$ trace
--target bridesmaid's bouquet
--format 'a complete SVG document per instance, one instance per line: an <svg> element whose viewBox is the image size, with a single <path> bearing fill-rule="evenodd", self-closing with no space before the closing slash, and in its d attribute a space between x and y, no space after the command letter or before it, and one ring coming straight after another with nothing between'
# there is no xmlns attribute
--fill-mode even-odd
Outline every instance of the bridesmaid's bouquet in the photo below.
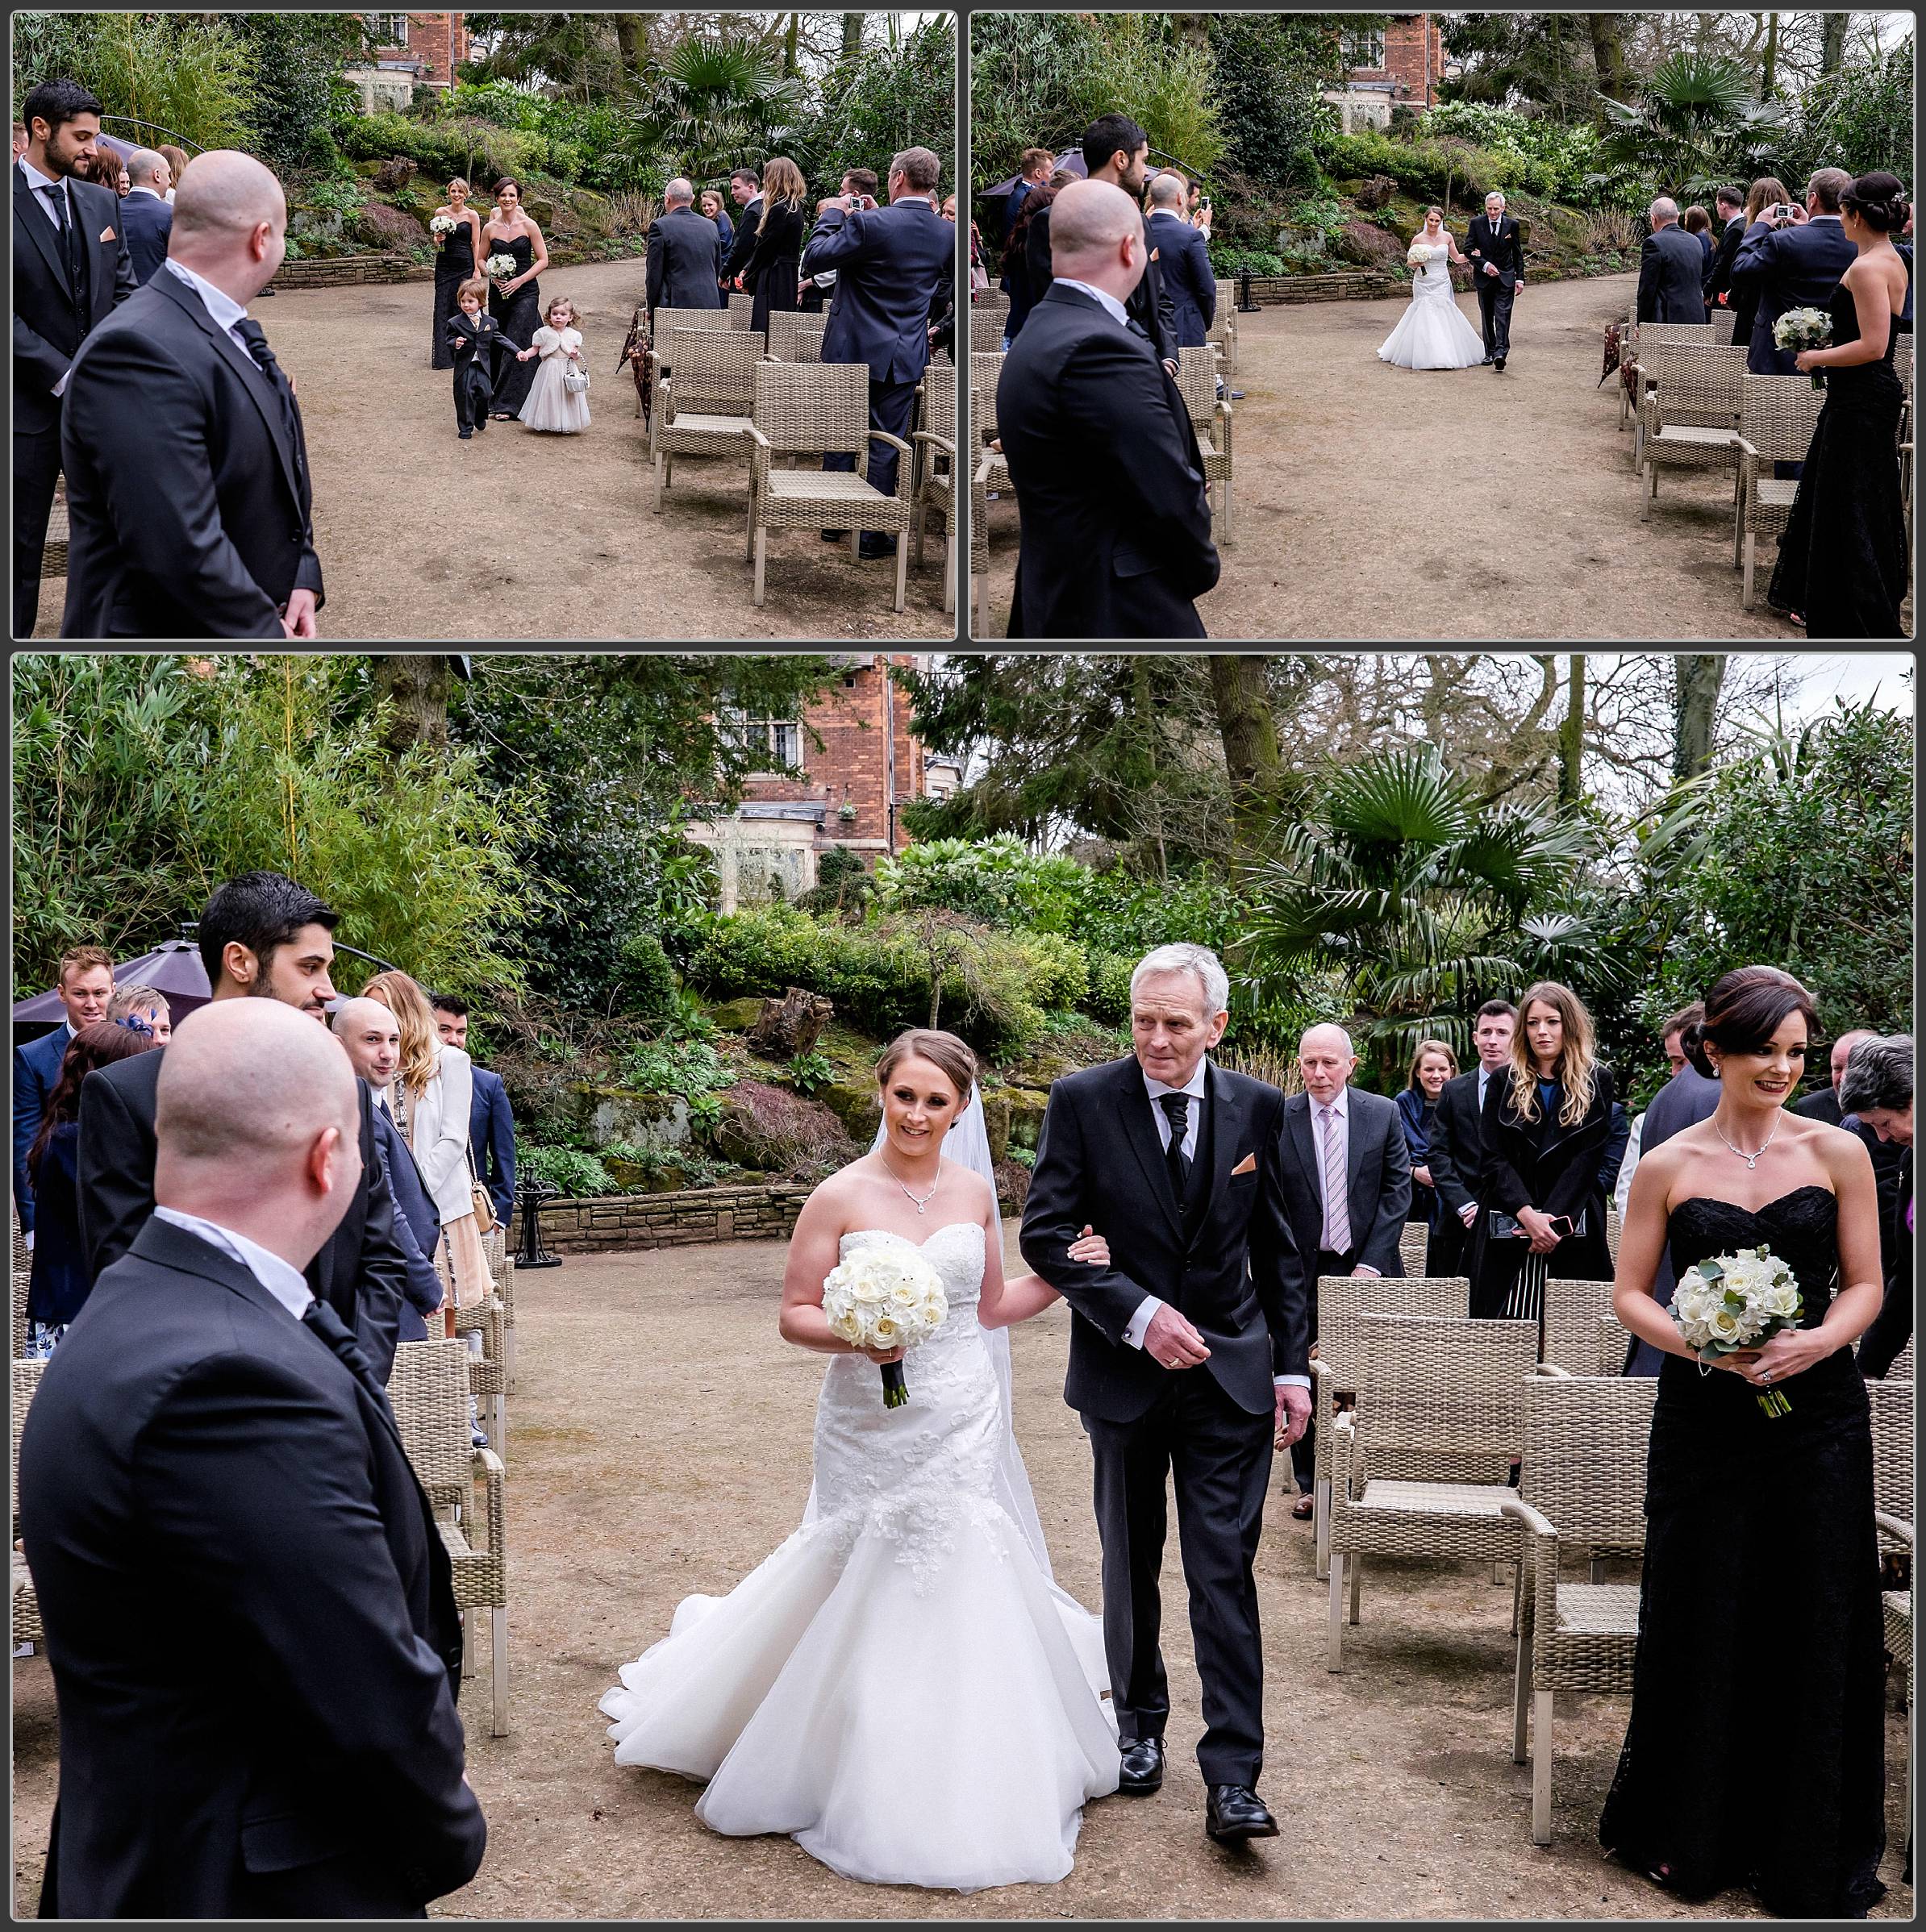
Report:
<svg viewBox="0 0 1926 1932"><path fill-rule="evenodd" d="M438 214L430 219L428 227L436 247L440 248L448 235L454 231L457 224L452 217L446 214Z"/></svg>
<svg viewBox="0 0 1926 1932"><path fill-rule="evenodd" d="M1670 1307L1674 1320L1703 1364L1713 1357L1757 1348L1782 1330L1796 1326L1803 1312L1803 1298L1795 1277L1786 1264L1762 1246L1699 1261L1679 1277ZM1758 1405L1769 1418L1791 1413L1791 1405L1779 1390L1757 1390Z"/></svg>
<svg viewBox="0 0 1926 1932"><path fill-rule="evenodd" d="M947 1298L939 1275L915 1248L864 1247L840 1262L824 1280L823 1307L831 1332L854 1347L885 1349L913 1347L932 1336L948 1315ZM909 1401L901 1362L881 1365L886 1407L902 1406Z"/></svg>
<svg viewBox="0 0 1926 1932"><path fill-rule="evenodd" d="M514 277L519 271L515 256L506 253L496 253L490 255L484 264L485 273L497 282L504 281Z"/></svg>
<svg viewBox="0 0 1926 1932"><path fill-rule="evenodd" d="M1832 321L1826 310L1809 307L1789 310L1780 315L1774 324L1774 339L1778 348L1795 352L1830 346L1832 335ZM1826 386L1824 370L1809 371L1814 388L1823 389Z"/></svg>

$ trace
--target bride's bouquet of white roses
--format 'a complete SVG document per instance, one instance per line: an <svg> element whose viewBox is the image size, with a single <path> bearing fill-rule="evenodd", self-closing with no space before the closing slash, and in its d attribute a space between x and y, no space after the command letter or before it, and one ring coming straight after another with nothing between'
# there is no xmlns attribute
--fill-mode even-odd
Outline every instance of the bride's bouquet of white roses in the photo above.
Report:
<svg viewBox="0 0 1926 1932"><path fill-rule="evenodd" d="M1703 1364L1714 1356L1757 1348L1782 1330L1796 1326L1803 1312L1803 1298L1795 1277L1786 1264L1762 1246L1699 1261L1679 1277L1670 1305L1674 1320ZM1756 1392L1760 1407L1770 1418L1791 1413L1791 1405L1780 1391L1768 1389Z"/></svg>
<svg viewBox="0 0 1926 1932"><path fill-rule="evenodd" d="M1809 306L1782 313L1774 323L1774 339L1781 350L1800 351L1830 346L1832 337L1832 323L1828 312ZM1825 388L1824 372L1817 369L1810 372L1814 388Z"/></svg>
<svg viewBox="0 0 1926 1932"><path fill-rule="evenodd" d="M823 1308L831 1332L854 1347L885 1350L915 1347L935 1333L948 1315L947 1297L936 1269L914 1248L873 1246L861 1248L843 1260L824 1278ZM881 1365L885 1405L890 1407L903 1405L909 1400L902 1362Z"/></svg>
<svg viewBox="0 0 1926 1932"><path fill-rule="evenodd" d="M498 283L514 277L519 271L515 256L507 253L496 253L490 255L484 264L485 273Z"/></svg>
<svg viewBox="0 0 1926 1932"><path fill-rule="evenodd" d="M428 227L436 248L441 248L448 234L452 233L458 224L452 216L438 213L429 220Z"/></svg>

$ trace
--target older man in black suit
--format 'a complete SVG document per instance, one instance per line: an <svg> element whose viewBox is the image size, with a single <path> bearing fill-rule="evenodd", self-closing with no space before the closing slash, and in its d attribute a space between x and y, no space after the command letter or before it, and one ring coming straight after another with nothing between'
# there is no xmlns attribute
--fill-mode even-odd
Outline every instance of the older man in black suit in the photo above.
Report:
<svg viewBox="0 0 1926 1932"><path fill-rule="evenodd" d="M1697 237L1680 227L1678 205L1667 196L1653 200L1649 209L1650 231L1641 248L1636 313L1640 323L1695 324L1707 321L1703 290L1706 257Z"/></svg>
<svg viewBox="0 0 1926 1932"><path fill-rule="evenodd" d="M1521 231L1515 219L1506 213L1506 197L1495 189L1486 196L1484 214L1474 218L1468 226L1465 252L1480 308L1486 364L1502 374L1510 354L1510 325L1516 294L1525 286L1525 264Z"/></svg>
<svg viewBox="0 0 1926 1932"><path fill-rule="evenodd" d="M20 106L27 139L13 169L13 636L31 639L36 620L46 530L61 463L61 409L76 356L86 335L138 287L115 192L80 177L80 169L91 162L99 136L100 101L72 81L53 81L33 87Z"/></svg>
<svg viewBox="0 0 1926 1932"><path fill-rule="evenodd" d="M1829 168L1816 171L1809 181L1803 210L1782 216L1766 211L1748 228L1733 260L1731 278L1734 285L1755 284L1758 298L1749 344L1748 369L1753 373L1795 374L1797 351L1779 349L1772 333L1778 316L1796 308L1827 309L1844 273L1857 257L1855 245L1844 233L1840 198L1851 186L1852 177L1842 169Z"/></svg>
<svg viewBox="0 0 1926 1932"><path fill-rule="evenodd" d="M954 271L957 229L941 218L934 199L940 177L940 159L928 148L911 147L893 156L886 177L890 206L862 208L855 196L828 198L818 204L816 223L805 245L800 272L806 277L833 269L838 276L819 352L820 362L866 364L870 427L878 438L870 444L866 472L870 485L886 496L896 493L900 460L914 427L915 390L929 363L929 318L937 290ZM896 535L865 532L858 548L862 557L898 556L899 597L904 561ZM852 469L854 458L843 454L824 456L825 470ZM932 380L955 381L953 372L939 372Z"/></svg>
<svg viewBox="0 0 1926 1932"><path fill-rule="evenodd" d="M155 1208L128 1253L106 1270L47 1368L20 1439L19 1514L60 1705L60 1784L39 1910L42 1918L402 1919L467 1883L482 1863L486 1825L464 1774L465 1739L456 1709L462 1643L447 1554L381 1387L355 1339L302 1274L336 1232L362 1180L356 1077L338 1043L277 1001L241 999L208 1006L158 1052Z"/></svg>
<svg viewBox="0 0 1926 1932"><path fill-rule="evenodd" d="M652 225L648 234L646 280L647 302L652 323L655 310L661 306L718 310L725 306L720 286L723 252L719 231L715 223L694 210L694 189L688 178L670 179L664 190L664 211Z"/></svg>
<svg viewBox="0 0 1926 1932"><path fill-rule="evenodd" d="M1051 206L1057 277L1006 356L997 390L998 430L1019 506L1022 535L1009 631L1013 639L1199 638L1207 635L1193 601L1216 585L1219 570L1196 439L1180 392L1124 300L1142 278L1147 253L1142 219L1127 194L1107 182L1069 184Z"/></svg>
<svg viewBox="0 0 1926 1932"><path fill-rule="evenodd" d="M168 262L89 337L75 363L61 427L71 528L64 638L314 638L324 589L313 538L311 484L300 414L290 383L246 306L273 277L285 256L286 206L278 181L251 156L225 149L199 155L176 191Z"/></svg>
<svg viewBox="0 0 1926 1932"><path fill-rule="evenodd" d="M327 1005L336 997L330 977L336 914L321 900L278 874L256 871L230 881L211 897L199 921L197 939L216 1002L251 997L277 999L325 1025ZM81 1084L77 1175L80 1227L89 1265L98 1276L130 1250L154 1211L156 1097L160 1067L172 1046L99 1068ZM334 1232L307 1264L308 1286L351 1329L383 1382L392 1369L407 1279L407 1260L394 1235L393 1189L377 1159L371 1097L365 1083L360 1090L361 1179Z"/></svg>

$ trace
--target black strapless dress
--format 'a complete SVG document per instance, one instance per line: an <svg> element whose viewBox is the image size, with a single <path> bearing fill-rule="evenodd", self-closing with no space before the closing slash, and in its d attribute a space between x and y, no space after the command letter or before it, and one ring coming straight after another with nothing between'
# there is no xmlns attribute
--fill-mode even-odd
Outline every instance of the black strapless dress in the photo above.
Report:
<svg viewBox="0 0 1926 1932"><path fill-rule="evenodd" d="M1660 1373L1648 1464L1647 1530L1631 1715L1620 1760L1599 1824L1600 1842L1639 1869L1670 1866L1669 1888L1689 1898L1746 1886L1776 1915L1861 1917L1885 1890L1875 1874L1884 1848L1884 1656L1868 1398L1850 1350L1841 1349L1782 1385L1791 1414L1768 1418L1744 1378L1666 1354ZM1674 1209L1668 1235L1678 1273L1709 1256L1763 1244L1795 1269L1805 1301L1801 1326L1817 1326L1829 1308L1837 1277L1836 1199L1813 1185L1752 1210L1703 1197Z"/></svg>
<svg viewBox="0 0 1926 1932"><path fill-rule="evenodd" d="M529 280L505 302L497 287L491 285L488 307L517 351L531 346L535 331L543 326L538 280ZM518 414L533 382L537 365L535 359L523 363L505 352L490 406L491 413ZM488 253L507 252L515 259L517 273L526 273L533 260L532 244L523 235L491 239L484 233L484 248Z"/></svg>
<svg viewBox="0 0 1926 1932"><path fill-rule="evenodd" d="M458 311L457 291L461 281L472 278L476 272L473 247L473 231L465 219L447 236L441 248L436 252L434 264L434 307L431 367L437 369L452 369L454 358L448 346L448 322Z"/></svg>
<svg viewBox="0 0 1926 1932"><path fill-rule="evenodd" d="M1904 389L1894 368L1896 325L1880 361L1825 371L1827 390L1768 591L1768 602L1781 611L1801 613L1809 639L1903 639L1900 608L1907 585L1908 557L1897 445ZM1856 302L1842 285L1829 303L1835 346L1860 340Z"/></svg>

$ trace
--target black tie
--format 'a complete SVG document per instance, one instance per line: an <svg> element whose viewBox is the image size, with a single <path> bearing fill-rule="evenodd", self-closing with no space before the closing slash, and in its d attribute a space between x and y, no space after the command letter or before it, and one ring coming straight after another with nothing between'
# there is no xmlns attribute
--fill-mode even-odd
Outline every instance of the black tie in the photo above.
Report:
<svg viewBox="0 0 1926 1932"><path fill-rule="evenodd" d="M1191 1163L1182 1150L1188 1125L1189 1095L1172 1092L1157 1097L1169 1125L1169 1142L1166 1155L1168 1172L1178 1205L1182 1208L1186 1195Z"/></svg>
<svg viewBox="0 0 1926 1932"><path fill-rule="evenodd" d="M47 189L47 199L60 235L63 256L65 261L69 286L77 304L84 298L85 291L82 286L83 264L77 244L77 235L64 181Z"/></svg>
<svg viewBox="0 0 1926 1932"><path fill-rule="evenodd" d="M275 393L283 428L296 463L299 466L301 443L298 430L294 399L266 338L263 326L252 318L244 317L234 324L234 331L244 339L254 361L262 372Z"/></svg>
<svg viewBox="0 0 1926 1932"><path fill-rule="evenodd" d="M385 1393L372 1365L350 1330L331 1307L317 1298L311 1302L301 1318L303 1323L326 1344L368 1389L385 1400Z"/></svg>

